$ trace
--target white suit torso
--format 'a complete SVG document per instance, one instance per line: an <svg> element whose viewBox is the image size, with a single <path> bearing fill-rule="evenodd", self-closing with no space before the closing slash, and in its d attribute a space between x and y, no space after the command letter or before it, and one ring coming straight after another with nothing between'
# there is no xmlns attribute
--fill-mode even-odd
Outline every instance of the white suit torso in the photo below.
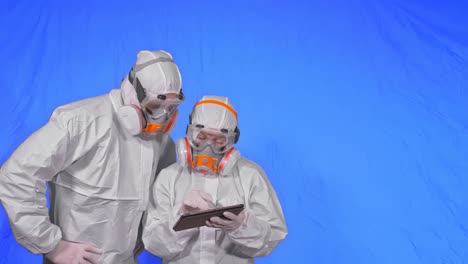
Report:
<svg viewBox="0 0 468 264"><path fill-rule="evenodd" d="M275 192L263 171L254 163L242 157L229 175L209 176L192 173L187 169L178 164L174 164L163 170L159 175L154 185L148 215L145 221L143 239L146 249L152 253L163 258L164 263L178 263L229 264L254 263L254 257L267 255L287 236L287 229L282 210ZM244 204L247 215L246 223L237 230L228 234L219 229L204 227L176 232L171 229L180 215L179 210L185 196L190 190L199 190L209 193L218 207L234 205L240 203Z"/></svg>
<svg viewBox="0 0 468 264"><path fill-rule="evenodd" d="M134 251L138 251L139 237L138 232L141 219L147 207L150 187L154 180L157 171L175 161L175 153L173 141L169 136L159 136L151 140L147 140L127 134L120 125L115 111L121 106L120 90L113 90L109 94L79 101L57 108L48 123L28 138L13 154L2 167L0 173L0 197L9 217L16 240L33 253L45 253L51 251L59 239L93 245L103 252L98 263L135 263L135 255ZM45 205L45 181L50 181L51 218L49 222L47 209Z"/></svg>

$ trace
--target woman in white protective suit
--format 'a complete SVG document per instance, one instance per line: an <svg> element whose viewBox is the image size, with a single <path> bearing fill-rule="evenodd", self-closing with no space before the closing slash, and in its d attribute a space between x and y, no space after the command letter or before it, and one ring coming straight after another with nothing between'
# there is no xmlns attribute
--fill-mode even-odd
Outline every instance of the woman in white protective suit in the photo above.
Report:
<svg viewBox="0 0 468 264"><path fill-rule="evenodd" d="M232 146L238 141L240 134L237 124L237 115L227 97L213 96L206 96L194 106L190 119L190 123L187 128L186 137L177 142L178 163L172 165L161 171L155 182L147 215L144 221L143 240L146 249L153 254L163 258L164 263L224 263L253 263L255 257L268 255L287 235L287 229L281 207L275 192L263 170L253 162L240 156L239 151ZM243 203L246 208L238 215L226 212L224 218L214 217L207 221L206 226L175 232L172 227L183 213L191 213L216 207L230 206Z"/></svg>
<svg viewBox="0 0 468 264"><path fill-rule="evenodd" d="M0 199L8 215L15 238L19 243L32 253L45 255L45 262L73 264L78 263L136 263L136 257L142 250L140 223L147 206L151 185L160 170L175 162L175 144L168 134L176 122L177 107L184 99L181 89L181 77L177 66L169 53L162 51L141 51L133 68L121 83L120 90L116 89L107 94L68 104L57 108L47 123L22 143L0 169ZM46 202L46 182L50 182L50 220Z"/></svg>

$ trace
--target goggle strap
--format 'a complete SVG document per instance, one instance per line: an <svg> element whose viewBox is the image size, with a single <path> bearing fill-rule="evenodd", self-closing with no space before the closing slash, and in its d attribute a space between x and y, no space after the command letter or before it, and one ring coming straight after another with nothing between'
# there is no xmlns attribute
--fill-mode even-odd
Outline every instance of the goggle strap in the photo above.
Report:
<svg viewBox="0 0 468 264"><path fill-rule="evenodd" d="M230 106L229 105L219 101L213 100L203 100L199 102L194 106L194 109L198 106L202 104L214 104L219 105L225 108L229 111L234 115L237 120L238 116L237 118L237 112Z"/></svg>
<svg viewBox="0 0 468 264"><path fill-rule="evenodd" d="M144 89L138 79L136 78L137 83L134 83L135 77L136 72L137 72L145 68L150 65L162 62L170 62L174 63L173 59L162 57L156 59L150 60L144 63L136 65L133 66L128 75L129 82L132 84L135 89L139 102L141 103L146 96L146 93Z"/></svg>

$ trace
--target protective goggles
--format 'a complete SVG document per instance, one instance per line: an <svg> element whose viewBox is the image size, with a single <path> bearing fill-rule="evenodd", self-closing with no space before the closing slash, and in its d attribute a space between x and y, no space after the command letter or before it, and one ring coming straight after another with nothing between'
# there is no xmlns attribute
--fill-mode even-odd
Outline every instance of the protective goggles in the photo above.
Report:
<svg viewBox="0 0 468 264"><path fill-rule="evenodd" d="M229 131L226 129L222 129L206 128L202 125L198 124L189 124L187 131L187 138L192 148L198 151L201 151L207 147L210 146L213 151L218 154L224 153L230 149L235 143L236 133L233 131Z"/></svg>
<svg viewBox="0 0 468 264"><path fill-rule="evenodd" d="M170 115L174 113L177 108L185 99L183 93L179 93L175 98L169 98L165 95L159 95L155 98L145 98L142 103L143 108L148 116L152 119L157 119L165 115Z"/></svg>

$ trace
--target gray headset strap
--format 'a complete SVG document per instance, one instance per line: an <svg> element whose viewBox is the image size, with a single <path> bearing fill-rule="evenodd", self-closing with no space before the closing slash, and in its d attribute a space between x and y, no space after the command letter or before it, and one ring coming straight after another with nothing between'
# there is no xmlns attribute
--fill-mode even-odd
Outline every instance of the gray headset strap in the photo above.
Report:
<svg viewBox="0 0 468 264"><path fill-rule="evenodd" d="M129 82L132 84L136 91L138 100L139 100L140 104L146 96L146 93L144 89L138 79L137 79L135 84L134 80L135 82L135 73L142 70L143 69L150 65L162 62L170 62L174 63L173 59L162 57L156 59L150 60L144 63L136 65L133 66L129 74L128 75Z"/></svg>
<svg viewBox="0 0 468 264"><path fill-rule="evenodd" d="M156 59L150 60L144 63L136 65L133 66L133 72L135 73L147 67L147 66L161 62L170 62L174 63L173 59L162 57Z"/></svg>

